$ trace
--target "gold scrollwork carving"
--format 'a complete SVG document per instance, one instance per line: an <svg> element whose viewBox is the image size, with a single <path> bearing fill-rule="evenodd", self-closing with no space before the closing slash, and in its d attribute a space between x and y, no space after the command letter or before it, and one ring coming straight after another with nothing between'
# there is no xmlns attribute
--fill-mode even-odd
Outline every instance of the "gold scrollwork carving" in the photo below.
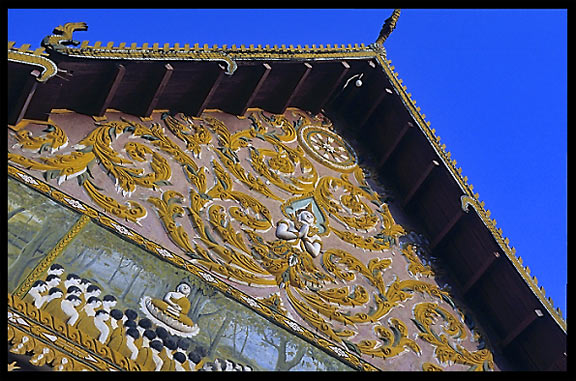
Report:
<svg viewBox="0 0 576 381"><path fill-rule="evenodd" d="M420 346L415 341L408 338L408 327L399 319L392 318L388 320L390 324L388 328L382 325L375 325L374 330L379 340L364 340L358 344L358 349L365 354L386 359L387 358L394 357L407 350L412 350L415 354L420 354L421 350Z"/></svg>
<svg viewBox="0 0 576 381"><path fill-rule="evenodd" d="M148 215L146 208L134 200L123 205L97 187L90 175L90 166L97 162L114 179L117 189L128 196L142 188L147 191L144 201L155 211L168 237L185 256L174 255L135 234L126 237L211 282L219 281L226 293L246 302L260 313L282 322L288 313L295 314L299 323L313 328L334 352L342 351L344 358L350 353L387 360L406 352L420 354L424 347L410 338L409 327L391 312L401 307L418 293L452 305L449 293L434 284L419 280L419 276L434 276L432 269L420 261L414 245L402 247L402 255L408 262L407 279L391 274L395 259L388 256L398 248L399 237L405 234L404 228L396 223L388 207L367 183L351 149L322 122L296 110L291 117L255 111L244 119L250 127L231 132L224 122L213 116L192 117L163 114L161 120L167 131L157 122L149 126L126 120L100 123L74 147L76 152L35 160L10 152L9 159L15 164L43 172L47 179L58 178L60 182L74 177L98 206L114 216L137 222ZM323 160L317 160L309 150L335 143L344 150L340 161L328 153L329 158L344 165L337 168L322 154ZM233 283L269 289L268 298L251 299L224 285ZM419 308L414 319L424 342L438 348L442 343L426 335L431 326L422 320ZM472 354L465 354L463 360L442 347L442 359L474 365ZM464 327L450 320L449 335L465 335ZM139 139L123 144L124 152L113 147L121 144L118 138L123 133ZM311 131L322 132L316 139L300 132L309 126ZM320 339L305 336L310 332L303 330L300 335L318 344ZM306 135L311 146L303 149L302 139ZM148 162L150 169L146 174L139 166ZM180 187L171 188L171 177L181 176L174 180ZM441 312L449 318L449 311L435 304ZM181 167L179 172L169 165L175 162ZM101 220L103 224L115 227L114 222ZM364 329L365 324L374 325L372 330ZM316 160L326 167L319 169Z"/></svg>
<svg viewBox="0 0 576 381"><path fill-rule="evenodd" d="M18 142L16 145L20 146L22 149L37 150L39 153L49 149L53 153L60 149L65 148L68 144L68 137L62 129L54 123L49 120L48 122L35 122L37 123L41 123L46 125L43 136L33 136L31 131L23 128L16 132L15 137Z"/></svg>
<svg viewBox="0 0 576 381"><path fill-rule="evenodd" d="M435 275L432 269L429 265L425 265L418 256L417 251L417 247L412 244L407 244L402 250L402 255L409 261L408 270L411 274L416 276L421 275L429 277Z"/></svg>
<svg viewBox="0 0 576 381"><path fill-rule="evenodd" d="M487 349L481 349L472 353L458 344L453 344L449 343L449 337L456 339L463 339L467 336L464 326L449 311L435 303L419 303L414 308L414 321L420 331L419 337L436 347L435 354L440 363L455 363L469 366L473 370L479 371L486 370L494 370L494 364L491 352ZM443 333L436 333L433 327L440 318L444 320L446 324L442 326Z"/></svg>

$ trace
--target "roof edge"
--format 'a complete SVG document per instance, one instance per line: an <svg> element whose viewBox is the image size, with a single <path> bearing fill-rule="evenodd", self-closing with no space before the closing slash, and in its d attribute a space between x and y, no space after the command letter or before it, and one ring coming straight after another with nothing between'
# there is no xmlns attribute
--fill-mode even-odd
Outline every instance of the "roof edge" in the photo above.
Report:
<svg viewBox="0 0 576 381"><path fill-rule="evenodd" d="M144 43L140 46L136 43L128 44L124 42L119 43L109 42L104 46L100 40L92 44L86 40L80 42L73 39L74 32L88 30L87 24L83 22L66 23L55 28L52 34L45 37L41 44L46 50L48 57L57 54L77 58L102 59L157 60L189 60L220 61L226 65L226 74L232 75L237 67L236 61L255 59L284 60L295 59L320 60L339 59L367 59L386 54L383 43L395 27L400 11L396 9L390 18L386 19L378 38L374 43L367 45L363 43L348 44L290 45L263 45L259 44L222 46L205 44L155 43Z"/></svg>
<svg viewBox="0 0 576 381"><path fill-rule="evenodd" d="M32 65L40 67L42 70L36 77L37 82L45 82L49 79L57 74L58 70L56 63L49 59L49 55L45 51L43 47L35 49L34 51L30 50L30 44L24 44L19 48L14 48L14 42L8 42L8 61Z"/></svg>
<svg viewBox="0 0 576 381"><path fill-rule="evenodd" d="M412 98L412 94L407 92L407 88L394 70L394 66L391 65L392 61L384 57L376 59L387 74L400 97L424 134L459 186L463 193L460 200L462 211L469 213L469 207L472 206L499 246L532 292L562 330L566 333L567 324L560 308L555 306L551 297L547 297L543 285L539 286L536 276L532 275L529 267L524 265L521 257L516 255L516 249L510 245L510 238L504 237L502 229L497 227L497 221L491 217L491 211L486 209L484 201L480 201L479 193L473 191L474 187L468 181L468 177L462 175L462 168L457 166L457 161L453 159L445 144L440 144L441 138L436 133L435 129L430 128L431 123L426 120L426 115L422 113L420 107L416 107L416 101Z"/></svg>

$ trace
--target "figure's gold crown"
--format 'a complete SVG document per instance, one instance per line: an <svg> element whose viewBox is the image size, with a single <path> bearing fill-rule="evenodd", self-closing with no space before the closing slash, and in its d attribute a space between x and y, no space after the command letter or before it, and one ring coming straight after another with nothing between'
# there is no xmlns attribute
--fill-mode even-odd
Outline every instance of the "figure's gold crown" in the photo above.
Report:
<svg viewBox="0 0 576 381"><path fill-rule="evenodd" d="M308 203L306 207L299 209L296 211L296 215L297 215L304 211L307 211L314 215L314 213L312 207L312 203Z"/></svg>

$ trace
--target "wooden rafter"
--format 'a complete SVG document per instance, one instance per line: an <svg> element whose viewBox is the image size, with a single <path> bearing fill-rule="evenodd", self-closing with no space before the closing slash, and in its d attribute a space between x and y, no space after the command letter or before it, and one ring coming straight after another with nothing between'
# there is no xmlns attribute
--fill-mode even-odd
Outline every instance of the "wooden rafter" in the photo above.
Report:
<svg viewBox="0 0 576 381"><path fill-rule="evenodd" d="M345 61L340 61L340 68L335 77L336 79L326 86L327 90L325 94L321 96L316 97L316 103L312 106L309 107L311 112L315 114L319 113L325 105L332 97L335 93L339 87L341 87L344 80L350 69L350 65Z"/></svg>
<svg viewBox="0 0 576 381"><path fill-rule="evenodd" d="M474 273L468 278L466 282L462 287L461 291L465 295L470 291L489 270L497 261L501 256L499 252L495 252L491 255L489 255L479 267L475 269Z"/></svg>
<svg viewBox="0 0 576 381"><path fill-rule="evenodd" d="M436 160L431 160L431 161L412 186L410 190L406 193L402 201L402 207L405 208L412 200L418 191L429 177L435 168L439 167L440 163Z"/></svg>
<svg viewBox="0 0 576 381"><path fill-rule="evenodd" d="M36 79L37 79L40 74L39 70L33 70L26 79L17 97L16 96L9 108L8 113L8 124L15 125L23 119L27 111L33 96L36 90L39 83Z"/></svg>
<svg viewBox="0 0 576 381"><path fill-rule="evenodd" d="M460 208L456 212L448 222L446 222L444 226L440 232L438 232L431 242L430 247L431 250L434 250L448 235L460 220L465 213Z"/></svg>
<svg viewBox="0 0 576 381"><path fill-rule="evenodd" d="M125 65L119 64L115 65L113 74L108 86L104 89L103 95L100 102L95 102L94 111L92 114L98 116L103 116L106 111L106 109L110 107L111 102L115 95L125 74L126 70Z"/></svg>
<svg viewBox="0 0 576 381"><path fill-rule="evenodd" d="M149 102L144 106L142 114L147 117L151 114L155 107L158 102L159 98L167 84L173 72L173 67L169 64L164 64L163 67L164 70L159 81L158 81L157 85L153 87L153 90Z"/></svg>
<svg viewBox="0 0 576 381"><path fill-rule="evenodd" d="M286 109L290 104L294 97L298 92L301 87L307 78L313 68L311 64L305 62L301 65L304 67L299 76L292 89L288 92L288 96L278 107L277 112L281 114L285 112Z"/></svg>
<svg viewBox="0 0 576 381"><path fill-rule="evenodd" d="M239 115L244 115L247 109L252 105L254 100L258 94L260 89L261 89L269 75L271 71L271 66L266 63L261 64L261 69L253 88L249 93L248 97L236 110L231 112L236 113Z"/></svg>

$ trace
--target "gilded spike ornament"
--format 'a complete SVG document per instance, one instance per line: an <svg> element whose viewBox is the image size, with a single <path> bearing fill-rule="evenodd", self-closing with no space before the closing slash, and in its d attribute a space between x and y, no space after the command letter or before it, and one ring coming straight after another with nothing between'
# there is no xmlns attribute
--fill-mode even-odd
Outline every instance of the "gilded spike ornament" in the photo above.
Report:
<svg viewBox="0 0 576 381"><path fill-rule="evenodd" d="M399 9L395 9L390 17L386 19L379 33L379 35L375 42L376 45L382 45L387 39L395 28L397 23L400 16L401 10Z"/></svg>

